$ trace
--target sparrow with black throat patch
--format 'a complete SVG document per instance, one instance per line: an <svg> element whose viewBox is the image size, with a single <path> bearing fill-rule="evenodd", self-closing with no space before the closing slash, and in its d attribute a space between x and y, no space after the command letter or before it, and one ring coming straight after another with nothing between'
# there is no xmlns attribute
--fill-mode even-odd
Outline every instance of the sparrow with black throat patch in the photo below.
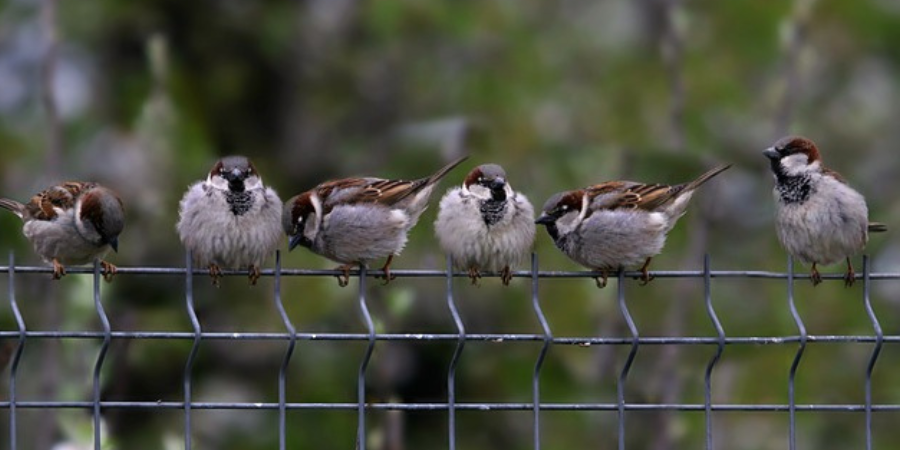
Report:
<svg viewBox="0 0 900 450"><path fill-rule="evenodd" d="M281 234L280 218L282 203L275 191L264 185L260 175L250 160L242 156L229 156L221 159L213 166L206 179L191 185L180 202L180 216L176 227L182 244L191 252L195 264L208 268L214 284L218 286L222 268L233 269L248 268L250 284L255 285L260 276L260 267L265 259L272 255L278 246Z"/></svg>
<svg viewBox="0 0 900 450"><path fill-rule="evenodd" d="M470 171L461 186L450 189L441 200L439 213L434 225L436 235L443 250L450 255L455 269L467 271L473 284L477 283L482 271L500 272L502 283L508 285L512 277L512 269L523 262L531 251L535 234L534 213L532 205L524 195L513 190L502 167L495 164L483 164Z"/></svg>
<svg viewBox="0 0 900 450"><path fill-rule="evenodd" d="M833 264L842 260L846 260L845 286L852 286L856 278L850 257L863 251L868 240L868 232L882 232L888 230L884 224L870 223L865 198L850 186L840 174L824 166L817 146L809 139L797 136L790 136L780 139L762 153L768 158L776 181L774 192L776 204L776 230L780 242L787 252L807 264L812 264L811 279L815 286L823 280L816 266Z"/></svg>
<svg viewBox="0 0 900 450"><path fill-rule="evenodd" d="M706 172L694 181L677 185L647 184L629 181L610 181L576 190L557 193L545 203L541 217L535 222L544 225L557 247L573 260L591 269L601 271L601 276L596 279L598 287L605 287L609 271L641 267L643 285L651 281L648 270L652 257L660 253L665 243L667 234L683 214L695 190L715 176L732 166L723 165Z"/></svg>

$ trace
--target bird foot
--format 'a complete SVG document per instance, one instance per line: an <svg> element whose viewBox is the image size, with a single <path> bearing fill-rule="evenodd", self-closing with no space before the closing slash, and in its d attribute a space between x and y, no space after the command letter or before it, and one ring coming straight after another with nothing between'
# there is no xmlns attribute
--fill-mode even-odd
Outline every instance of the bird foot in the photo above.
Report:
<svg viewBox="0 0 900 450"><path fill-rule="evenodd" d="M476 286L478 286L481 278L481 274L478 268L473 266L468 269L468 275L471 281L471 285Z"/></svg>
<svg viewBox="0 0 900 450"><path fill-rule="evenodd" d="M845 287L852 287L856 279L856 275L853 267L848 257L847 262L847 271L844 277Z"/></svg>
<svg viewBox="0 0 900 450"><path fill-rule="evenodd" d="M117 267L107 261L101 260L100 263L102 269L101 272L104 279L107 283L111 282L114 277L117 273Z"/></svg>
<svg viewBox="0 0 900 450"><path fill-rule="evenodd" d="M209 276L210 274L212 284L216 287L220 287L220 280L222 276L222 272L220 267L215 264L209 264Z"/></svg>
<svg viewBox="0 0 900 450"><path fill-rule="evenodd" d="M55 258L52 259L53 270L52 279L57 280L66 275L66 270L64 266Z"/></svg>
<svg viewBox="0 0 900 450"><path fill-rule="evenodd" d="M381 270L385 273L374 278L384 279L382 285L386 285L396 278L396 276L392 275L390 270L390 266L392 262L394 255L390 255Z"/></svg>
<svg viewBox="0 0 900 450"><path fill-rule="evenodd" d="M655 277L651 276L648 269L652 258L647 258L644 264L639 271L643 274L639 279L641 280L640 286L645 286L651 282Z"/></svg>
<svg viewBox="0 0 900 450"><path fill-rule="evenodd" d="M349 283L350 275L350 271L354 266L351 264L347 264L337 267L336 270L342 271L342 274L336 275L335 276L337 279L339 287L346 287Z"/></svg>
<svg viewBox="0 0 900 450"><path fill-rule="evenodd" d="M608 274L607 270L603 269L601 271L600 269L601 275L599 276L594 278L596 283L597 287L602 289L606 287L608 282Z"/></svg>
<svg viewBox="0 0 900 450"><path fill-rule="evenodd" d="M822 277L815 264L813 264L810 274L810 277L812 282L814 286L816 286L822 282Z"/></svg>
<svg viewBox="0 0 900 450"><path fill-rule="evenodd" d="M512 272L509 266L507 264L501 271L501 280L504 286L509 286L509 284L512 278Z"/></svg>
<svg viewBox="0 0 900 450"><path fill-rule="evenodd" d="M251 264L249 267L249 279L250 285L255 286L258 280L261 276L261 271L259 267L255 265Z"/></svg>

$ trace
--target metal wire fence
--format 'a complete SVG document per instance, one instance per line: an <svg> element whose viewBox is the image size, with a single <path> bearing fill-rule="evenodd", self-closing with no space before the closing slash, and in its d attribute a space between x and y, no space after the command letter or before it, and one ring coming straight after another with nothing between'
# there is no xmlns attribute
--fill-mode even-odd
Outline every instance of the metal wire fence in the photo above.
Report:
<svg viewBox="0 0 900 450"><path fill-rule="evenodd" d="M715 412L769 412L788 413L789 449L797 449L797 412L841 412L865 414L865 449L873 449L872 415L879 412L899 412L900 404L872 402L872 375L884 344L900 342L900 335L885 335L869 300L872 280L900 280L900 273L871 273L868 257L863 258L863 304L873 330L871 335L810 335L797 309L794 297L794 281L809 276L765 271L712 271L708 255L701 271L651 271L655 278L702 278L706 313L717 334L713 337L642 337L628 307L625 278L640 275L632 272L618 272L617 306L631 337L556 337L544 313L538 293L540 280L554 278L588 278L599 274L590 272L539 271L537 255L532 255L531 270L514 272L514 277L531 279L531 303L541 331L534 334L468 334L454 296L453 278L468 276L451 270L392 270L396 277L446 278L446 303L456 328L454 333L428 334L377 333L367 302L367 281L383 272L363 269L352 274L359 280L358 308L365 330L360 333L306 333L298 331L285 310L280 286L283 277L332 277L341 273L334 270L284 269L278 254L274 269L263 270L261 275L274 278L274 302L284 326L284 332L260 332L228 333L203 331L194 306L193 276L207 273L193 268L188 255L185 268L163 267L120 267L117 275L183 275L185 284L185 310L193 329L188 332L134 331L113 331L101 300L101 267L69 269L70 274L87 274L93 276L93 299L101 331L29 331L16 299L16 275L52 272L48 267L17 266L11 253L8 266L0 268L8 276L8 299L18 330L0 331L0 339L18 340L9 366L9 401L0 401L0 408L9 410L9 448L20 448L17 420L19 409L84 409L92 411L94 448L102 449L101 418L105 409L184 410L184 448L192 448L192 410L278 410L279 449L286 449L287 415L288 410L356 410L358 418L357 449L367 449L367 412L378 410L427 411L446 412L448 419L448 449L457 448L457 412L462 411L531 411L534 449L542 448L541 413L552 411L616 411L619 450L627 449L626 429L629 412L650 411L693 411L705 414L705 449L713 449ZM200 345L203 340L265 340L284 341L286 345L277 380L277 400L256 402L196 402L192 396L192 374ZM183 371L183 401L109 401L101 399L101 374L111 341L119 339L168 339L193 341ZM456 342L456 347L450 358L446 377L447 397L444 403L366 402L366 376L371 356L378 341L433 341ZM493 403L457 402L456 369L468 342L527 341L542 343L535 360L531 383L531 401L526 403ZM101 341L93 372L91 401L19 401L16 388L23 351L29 341L41 339L88 339ZM549 403L541 400L541 376L545 358L554 346L626 346L629 350L616 382L617 399L616 403ZM631 369L641 347L657 345L710 346L715 349L704 371L704 403L655 403L629 402L625 395ZM291 360L298 341L355 341L367 343L357 373L357 402L287 402L285 390ZM713 278L785 279L787 304L797 328L797 335L770 337L728 337L716 311L711 290ZM797 350L785 379L788 403L714 403L711 395L717 365L728 346L761 344L794 345ZM864 379L865 402L861 404L796 403L796 375L808 345L814 343L841 343L872 344ZM241 271L224 271L225 275L247 274ZM824 276L836 280L839 275ZM787 267L794 267L789 257Z"/></svg>

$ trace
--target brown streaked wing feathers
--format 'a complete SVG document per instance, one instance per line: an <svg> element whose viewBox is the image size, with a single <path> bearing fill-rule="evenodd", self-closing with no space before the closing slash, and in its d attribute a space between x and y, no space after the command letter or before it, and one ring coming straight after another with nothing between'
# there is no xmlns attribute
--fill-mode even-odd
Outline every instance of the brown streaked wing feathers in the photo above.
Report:
<svg viewBox="0 0 900 450"><path fill-rule="evenodd" d="M400 180L391 180L372 178L348 178L324 183L317 188L317 192L322 199L328 198L335 189L357 189L345 197L341 198L340 203L345 204L368 203L379 203L390 206L398 202L409 195L417 191L426 184L427 179L421 179L412 181ZM326 206L326 213L330 210L333 204Z"/></svg>
<svg viewBox="0 0 900 450"><path fill-rule="evenodd" d="M84 192L95 185L94 183L84 182L66 182L51 187L33 196L25 206L25 210L30 217L39 220L52 220L57 216L54 208L69 209L75 206L76 198Z"/></svg>
<svg viewBox="0 0 900 450"><path fill-rule="evenodd" d="M414 180L392 180L376 178L350 178L332 181L321 184L316 189L320 198L327 199L335 189L360 188L355 192L340 199L341 203L347 204L360 203L379 203L384 205L391 206L416 193L428 186L437 182L451 170L467 159L466 155L446 165L430 176ZM325 206L326 213L334 206Z"/></svg>
<svg viewBox="0 0 900 450"><path fill-rule="evenodd" d="M589 198L594 198L600 195L618 194L617 198L613 196L603 209L637 209L652 210L663 205L673 198L683 189L685 185L670 186L659 184L646 184L624 181L613 181L591 186L586 189Z"/></svg>

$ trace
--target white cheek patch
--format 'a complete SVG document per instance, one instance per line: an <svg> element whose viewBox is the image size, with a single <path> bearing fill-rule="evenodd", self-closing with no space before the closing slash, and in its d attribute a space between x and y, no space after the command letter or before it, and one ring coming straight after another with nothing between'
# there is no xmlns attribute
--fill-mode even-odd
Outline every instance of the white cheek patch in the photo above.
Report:
<svg viewBox="0 0 900 450"><path fill-rule="evenodd" d="M469 190L470 193L476 197L482 199L488 199L492 197L491 191L483 186L477 184L473 184Z"/></svg>
<svg viewBox="0 0 900 450"><path fill-rule="evenodd" d="M802 153L796 153L782 158L780 163L787 175L797 175L815 170L819 166L819 162L817 161L811 164L809 163L807 155Z"/></svg>
<svg viewBox="0 0 900 450"><path fill-rule="evenodd" d="M250 175L244 182L246 190L253 190L262 188L263 184L261 178L255 175Z"/></svg>
<svg viewBox="0 0 900 450"><path fill-rule="evenodd" d="M212 175L207 178L207 184L217 189L222 190L228 190L228 182L222 177L217 175L212 177Z"/></svg>
<svg viewBox="0 0 900 450"><path fill-rule="evenodd" d="M302 234L307 238L313 241L318 231L318 219L319 215L316 213L312 213L314 214L309 215L303 228ZM304 221L302 217L297 222L302 225Z"/></svg>

